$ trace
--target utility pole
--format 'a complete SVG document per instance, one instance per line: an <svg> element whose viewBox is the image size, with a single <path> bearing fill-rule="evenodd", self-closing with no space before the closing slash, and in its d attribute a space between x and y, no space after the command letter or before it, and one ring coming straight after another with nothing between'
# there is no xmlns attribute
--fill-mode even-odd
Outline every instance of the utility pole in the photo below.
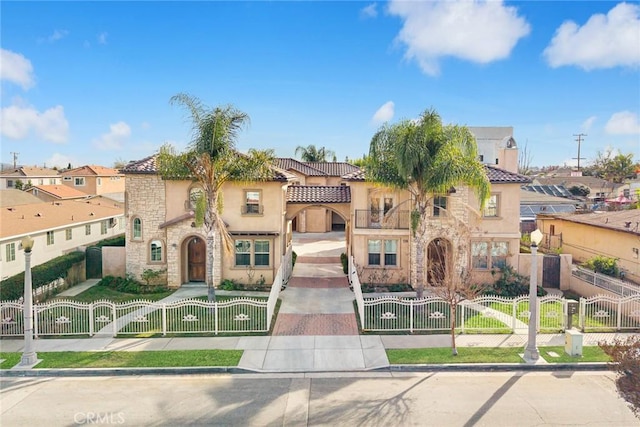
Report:
<svg viewBox="0 0 640 427"><path fill-rule="evenodd" d="M13 159L13 167L15 170L17 163L17 158L18 154L21 154L18 152L10 152L11 155L12 153Z"/></svg>
<svg viewBox="0 0 640 427"><path fill-rule="evenodd" d="M578 160L577 161L577 168L579 172L580 170L580 160L582 159L586 159L580 157L580 153L581 143L583 139L583 137L587 136L587 134L579 133L581 134L575 134L572 136L576 137L576 142L578 142L578 149L577 158L573 158Z"/></svg>

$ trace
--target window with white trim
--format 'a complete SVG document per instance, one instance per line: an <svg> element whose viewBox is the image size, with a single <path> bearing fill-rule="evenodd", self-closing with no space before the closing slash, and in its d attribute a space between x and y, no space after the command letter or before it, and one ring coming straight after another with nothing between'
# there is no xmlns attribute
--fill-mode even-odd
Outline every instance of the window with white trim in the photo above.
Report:
<svg viewBox="0 0 640 427"><path fill-rule="evenodd" d="M235 266L250 266L251 250L251 240L235 240Z"/></svg>
<svg viewBox="0 0 640 427"><path fill-rule="evenodd" d="M8 262L15 261L16 258L15 253L15 243L10 243L5 245L6 258L4 259Z"/></svg>
<svg viewBox="0 0 640 427"><path fill-rule="evenodd" d="M85 227L85 235L91 235L91 224L86 224Z"/></svg>
<svg viewBox="0 0 640 427"><path fill-rule="evenodd" d="M501 268L505 267L507 263L508 249L508 242L491 242L491 268Z"/></svg>
<svg viewBox="0 0 640 427"><path fill-rule="evenodd" d="M106 220L102 220L100 224L101 224L101 233L102 235L107 234L108 226L108 221Z"/></svg>
<svg viewBox="0 0 640 427"><path fill-rule="evenodd" d="M73 229L69 228L65 230L65 236L66 240L72 240L72 230Z"/></svg>
<svg viewBox="0 0 640 427"><path fill-rule="evenodd" d="M47 241L47 245L53 245L54 243L54 231L47 231L46 234Z"/></svg>
<svg viewBox="0 0 640 427"><path fill-rule="evenodd" d="M509 246L508 242L502 241L494 242L478 241L471 244L472 269L498 269L507 265L507 259L509 252Z"/></svg>
<svg viewBox="0 0 640 427"><path fill-rule="evenodd" d="M75 177L74 180L74 185L77 186L85 186L85 177Z"/></svg>
<svg viewBox="0 0 640 427"><path fill-rule="evenodd" d="M433 216L435 217L446 216L447 202L447 197L445 196L434 196L433 201Z"/></svg>
<svg viewBox="0 0 640 427"><path fill-rule="evenodd" d="M263 213L261 202L261 190L245 190L245 203L242 209L242 214L254 215Z"/></svg>

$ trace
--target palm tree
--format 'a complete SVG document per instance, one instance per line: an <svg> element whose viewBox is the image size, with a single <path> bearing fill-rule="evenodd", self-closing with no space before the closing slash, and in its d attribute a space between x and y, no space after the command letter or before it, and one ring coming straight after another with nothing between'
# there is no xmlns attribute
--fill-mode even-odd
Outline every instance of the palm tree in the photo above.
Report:
<svg viewBox="0 0 640 427"><path fill-rule="evenodd" d="M483 166L478 160L477 145L474 137L466 127L455 125L443 126L440 116L435 110L427 110L416 120L406 120L394 125L385 125L372 137L369 157L366 168L367 179L391 187L408 190L412 195L411 227L416 241L416 264L417 297L422 297L424 291L425 275L424 265L427 224L426 217L429 206L435 195L447 194L455 185L467 185L475 191L483 207L490 194L490 184Z"/></svg>
<svg viewBox="0 0 640 427"><path fill-rule="evenodd" d="M326 162L329 157L333 158L335 162L336 157L335 153L331 150L325 148L325 147L318 148L312 144L306 147L302 146L298 146L295 151L296 156L300 153L300 157L303 161L312 162Z"/></svg>
<svg viewBox="0 0 640 427"><path fill-rule="evenodd" d="M192 139L185 152L178 153L169 145L165 145L161 148L158 158L158 169L163 179L183 180L188 179L198 182L203 188L202 196L196 201L196 225L205 227L206 235L207 256L206 261L206 281L209 301L215 300L215 291L213 281L213 258L215 254L215 235L220 234L224 250L232 250L232 241L222 217L223 208L221 188L228 181L254 181L265 180L273 176L272 166L274 157L272 151L249 150L248 154L241 154L235 150L236 139L239 131L249 122L249 115L231 106L219 107L212 109L204 106L198 98L182 93L174 96L170 100L170 104L179 104L188 110L192 124Z"/></svg>

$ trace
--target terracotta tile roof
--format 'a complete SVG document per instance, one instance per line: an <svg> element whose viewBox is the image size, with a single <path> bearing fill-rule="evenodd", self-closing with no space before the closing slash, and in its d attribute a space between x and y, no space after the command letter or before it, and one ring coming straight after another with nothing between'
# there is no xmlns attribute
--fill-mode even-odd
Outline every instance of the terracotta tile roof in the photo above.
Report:
<svg viewBox="0 0 640 427"><path fill-rule="evenodd" d="M18 168L2 171L0 175L5 176L15 176L38 177L43 177L60 176L57 170L47 168L35 167L24 166Z"/></svg>
<svg viewBox="0 0 640 427"><path fill-rule="evenodd" d="M523 184L530 183L531 179L523 175L514 173L489 165L484 165L489 179L492 184L511 183L518 183ZM359 170L343 175L342 178L347 181L366 181L366 175L364 170Z"/></svg>
<svg viewBox="0 0 640 427"><path fill-rule="evenodd" d="M279 168L286 170L293 170L302 174L306 176L327 176L327 174L321 170L308 165L308 163L299 161L295 159L291 158L277 158L276 163Z"/></svg>
<svg viewBox="0 0 640 427"><path fill-rule="evenodd" d="M344 162L304 162L305 165L312 167L321 171L325 173L326 175L334 177L340 177L346 174L355 172L361 168L354 165Z"/></svg>
<svg viewBox="0 0 640 427"><path fill-rule="evenodd" d="M60 184L62 185L36 185L32 187L26 191L33 193L33 190L36 189L59 199L73 199L84 198L89 197L89 195L81 191L69 186Z"/></svg>
<svg viewBox="0 0 640 427"><path fill-rule="evenodd" d="M634 234L640 236L640 211L636 209L602 212L595 212L580 214L570 214L540 215L540 219L549 218L555 218L571 222L585 224L601 228L605 228Z"/></svg>
<svg viewBox="0 0 640 427"><path fill-rule="evenodd" d="M350 187L346 186L306 186L292 185L287 188L287 203L350 203L351 200Z"/></svg>
<svg viewBox="0 0 640 427"><path fill-rule="evenodd" d="M39 199L35 196L27 192L21 190L13 189L5 189L0 191L0 207L18 206L21 205L39 203L45 203Z"/></svg>
<svg viewBox="0 0 640 427"><path fill-rule="evenodd" d="M135 161L133 161L127 164L121 171L124 174L157 174L157 166L156 164L157 154ZM274 175L271 181L281 181L286 182L295 179L296 177L286 171L274 166L273 168Z"/></svg>
<svg viewBox="0 0 640 427"><path fill-rule="evenodd" d="M61 175L66 176L114 176L123 175L117 170L112 168L96 165L87 165L68 170L61 172Z"/></svg>
<svg viewBox="0 0 640 427"><path fill-rule="evenodd" d="M82 201L66 200L58 202L48 203L43 202L0 209L0 238L20 235L85 223L118 216L123 214L124 210L109 206L92 204Z"/></svg>
<svg viewBox="0 0 640 427"><path fill-rule="evenodd" d="M515 183L526 184L531 182L530 178L526 176L511 172L489 165L484 165L490 182L493 184L511 183Z"/></svg>

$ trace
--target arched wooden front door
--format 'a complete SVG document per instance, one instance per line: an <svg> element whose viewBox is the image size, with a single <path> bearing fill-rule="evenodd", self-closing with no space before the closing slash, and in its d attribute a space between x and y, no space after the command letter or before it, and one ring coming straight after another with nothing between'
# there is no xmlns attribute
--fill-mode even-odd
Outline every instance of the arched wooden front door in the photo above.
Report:
<svg viewBox="0 0 640 427"><path fill-rule="evenodd" d="M204 240L198 237L192 237L188 244L188 282L201 282L205 281L206 267L206 246Z"/></svg>

